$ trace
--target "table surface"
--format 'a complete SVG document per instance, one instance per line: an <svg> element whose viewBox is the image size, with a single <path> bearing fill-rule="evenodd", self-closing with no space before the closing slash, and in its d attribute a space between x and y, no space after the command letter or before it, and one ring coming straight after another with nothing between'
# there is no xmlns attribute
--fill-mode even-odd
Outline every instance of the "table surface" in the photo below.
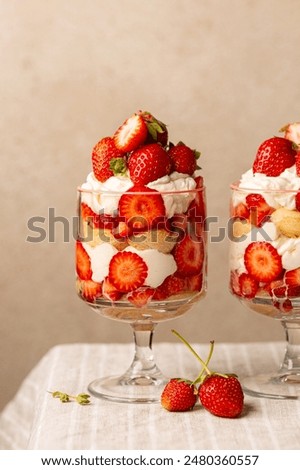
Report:
<svg viewBox="0 0 300 470"><path fill-rule="evenodd" d="M74 402L62 403L46 391L60 390L70 394L86 392L88 383L97 377L124 372L131 362L133 351L133 344L67 344L55 346L45 355L25 379L14 399L6 406L0 417L0 449L74 450L109 449L127 450L170 449L182 450L195 449L217 450L224 449L265 449L289 450L300 448L300 400L273 400L245 396L245 408L241 418L227 419L215 417L198 405L191 411L183 413L171 413L163 409L160 404L120 404L92 397L90 406L81 406ZM260 370L276 370L283 357L284 345L281 341L264 343L216 343L211 365L213 369L225 372L235 372L240 376L254 373ZM199 365L183 343L155 343L153 348L159 368L168 376L182 376L194 378L199 370ZM208 344L192 344L204 358L208 350Z"/></svg>

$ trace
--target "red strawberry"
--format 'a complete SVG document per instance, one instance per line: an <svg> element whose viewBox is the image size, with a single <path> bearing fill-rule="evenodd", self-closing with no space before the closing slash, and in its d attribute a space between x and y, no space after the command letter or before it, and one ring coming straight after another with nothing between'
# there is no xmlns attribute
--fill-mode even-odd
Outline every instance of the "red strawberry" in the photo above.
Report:
<svg viewBox="0 0 300 470"><path fill-rule="evenodd" d="M94 302L97 298L101 297L102 293L102 284L94 281L90 279L91 280L86 280L81 282L81 294L84 299L90 302Z"/></svg>
<svg viewBox="0 0 300 470"><path fill-rule="evenodd" d="M148 132L147 127L141 115L135 114L128 118L117 130L114 135L114 142L117 148L123 152L130 152L136 149L143 144L146 139Z"/></svg>
<svg viewBox="0 0 300 470"><path fill-rule="evenodd" d="M288 286L300 286L300 268L297 268L297 269L286 271L285 274L284 278L285 282Z"/></svg>
<svg viewBox="0 0 300 470"><path fill-rule="evenodd" d="M162 198L159 192L153 189L141 186L134 186L121 196L119 203L119 216L129 227L138 230L147 230L155 224L164 220L165 212L165 206Z"/></svg>
<svg viewBox="0 0 300 470"><path fill-rule="evenodd" d="M143 285L146 278L148 274L148 268L146 264L142 258L138 255L134 253L128 251L128 252L123 251L115 254L112 258L109 265L109 280L117 289L119 291L124 293L132 291Z"/></svg>
<svg viewBox="0 0 300 470"><path fill-rule="evenodd" d="M171 162L168 154L160 144L155 143L146 145L135 151L129 156L128 166L130 177L134 184L139 185L145 185L162 177L169 174L171 169Z"/></svg>
<svg viewBox="0 0 300 470"><path fill-rule="evenodd" d="M246 273L242 273L239 278L240 295L243 297L251 299L251 298L255 297L256 294L258 290L259 285L258 281L247 274Z"/></svg>
<svg viewBox="0 0 300 470"><path fill-rule="evenodd" d="M118 149L115 145L113 138L109 137L105 137L99 141L93 149L92 154L92 163L93 171L95 176L99 181L103 182L115 174L124 174L126 170L126 163L123 157L124 153ZM115 167L115 170L112 168Z"/></svg>
<svg viewBox="0 0 300 470"><path fill-rule="evenodd" d="M245 204L241 203L234 207L231 207L231 214L233 218L246 219L248 219L250 215L249 209L248 208Z"/></svg>
<svg viewBox="0 0 300 470"><path fill-rule="evenodd" d="M215 374L208 374L199 388L199 398L203 406L211 413L219 417L234 418L240 415L243 409L244 400L244 396L241 385L237 378L231 375L223 376Z"/></svg>
<svg viewBox="0 0 300 470"><path fill-rule="evenodd" d="M203 277L202 273L200 273L186 278L186 285L187 283L186 289L190 291L201 291L202 289L203 281Z"/></svg>
<svg viewBox="0 0 300 470"><path fill-rule="evenodd" d="M241 294L241 290L239 280L239 275L237 271L231 271L230 274L230 289L233 294L240 296Z"/></svg>
<svg viewBox="0 0 300 470"><path fill-rule="evenodd" d="M131 292L127 295L127 300L133 304L137 307L143 307L147 305L154 295L155 289L148 287L144 286L146 287L141 287Z"/></svg>
<svg viewBox="0 0 300 470"><path fill-rule="evenodd" d="M177 265L178 270L177 271L178 276L182 277L195 275L200 273L203 265L204 255L204 250L203 241L199 238L196 242L188 235L186 235L183 240L176 244L173 250L173 255Z"/></svg>
<svg viewBox="0 0 300 470"><path fill-rule="evenodd" d="M185 279L181 278L183 277L179 277L175 274L173 274L166 277L161 285L157 287L153 296L153 299L158 300L163 300L167 298L172 295L175 295L181 292L186 289L186 284Z"/></svg>
<svg viewBox="0 0 300 470"><path fill-rule="evenodd" d="M283 269L282 266L281 257L278 253L276 249L268 242L253 242L248 245L245 251L244 258L245 266L249 274L255 279L260 282L270 282L278 278L281 274Z"/></svg>
<svg viewBox="0 0 300 470"><path fill-rule="evenodd" d="M200 157L200 153L192 149L181 142L176 145L171 147L168 152L172 164L171 171L175 171L186 174L193 175L193 174L197 168L197 164L196 159Z"/></svg>
<svg viewBox="0 0 300 470"><path fill-rule="evenodd" d="M246 202L250 212L250 222L256 226L260 226L266 221L268 217L275 209L269 206L262 195L252 193L246 196Z"/></svg>
<svg viewBox="0 0 300 470"><path fill-rule="evenodd" d="M123 294L112 284L107 276L106 278L105 276L102 286L102 290L103 296L112 302L114 302L118 300L122 297Z"/></svg>
<svg viewBox="0 0 300 470"><path fill-rule="evenodd" d="M234 374L220 374L216 372L211 372L208 366L208 364L212 356L214 345L214 341L211 341L209 353L205 363L192 347L179 333L174 330L172 330L194 355L201 364L202 367L199 375L193 383L200 383L198 393L200 401L204 407L213 414L221 417L234 418L240 415L243 409L244 397L241 385L237 378Z"/></svg>
<svg viewBox="0 0 300 470"><path fill-rule="evenodd" d="M150 113L146 111L139 111L138 113L143 119L147 126L148 134L145 143L159 142L164 148L167 144L168 140L168 133L167 126L162 122L158 120Z"/></svg>
<svg viewBox="0 0 300 470"><path fill-rule="evenodd" d="M280 298L294 297L298 297L300 294L300 285L289 285L283 280L279 280L277 281L272 281L267 287L267 291L269 292L270 296Z"/></svg>
<svg viewBox="0 0 300 470"><path fill-rule="evenodd" d="M161 405L167 410L173 412L187 411L192 409L195 405L197 400L197 391L195 387L192 382L177 378L173 378L168 382L163 391L161 397Z"/></svg>
<svg viewBox="0 0 300 470"><path fill-rule="evenodd" d="M76 270L78 277L82 280L87 280L91 279L92 275L91 264L89 256L85 250L81 242L80 241L76 241Z"/></svg>
<svg viewBox="0 0 300 470"><path fill-rule="evenodd" d="M296 152L291 141L287 139L279 137L273 137L263 142L258 149L253 166L253 172L263 173L268 176L279 176L285 169L290 167L295 164L295 160Z"/></svg>
<svg viewBox="0 0 300 470"><path fill-rule="evenodd" d="M300 192L298 192L295 197L295 205L297 210L300 211Z"/></svg>
<svg viewBox="0 0 300 470"><path fill-rule="evenodd" d="M87 204L83 203L81 203L81 215L82 219L88 223L91 227L96 228L100 228L101 225L100 220L100 216L93 211Z"/></svg>
<svg viewBox="0 0 300 470"><path fill-rule="evenodd" d="M284 299L283 301L279 301L274 299L273 301L273 305L281 312L286 313L292 312L290 311L293 310L293 306L291 300L289 299Z"/></svg>

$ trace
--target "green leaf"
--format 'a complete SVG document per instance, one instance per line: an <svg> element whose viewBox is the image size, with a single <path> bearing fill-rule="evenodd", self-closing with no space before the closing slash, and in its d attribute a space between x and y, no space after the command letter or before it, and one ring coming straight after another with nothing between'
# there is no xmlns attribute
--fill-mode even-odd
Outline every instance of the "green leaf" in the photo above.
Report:
<svg viewBox="0 0 300 470"><path fill-rule="evenodd" d="M127 167L125 159L122 157L117 157L119 158L114 158L110 160L110 168L113 172L115 176L120 175L124 176L127 170Z"/></svg>

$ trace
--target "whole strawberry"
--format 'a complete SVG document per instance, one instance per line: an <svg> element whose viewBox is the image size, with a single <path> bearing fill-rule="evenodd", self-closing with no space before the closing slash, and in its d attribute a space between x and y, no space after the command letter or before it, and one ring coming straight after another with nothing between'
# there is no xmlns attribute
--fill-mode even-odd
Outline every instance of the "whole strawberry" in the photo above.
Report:
<svg viewBox="0 0 300 470"><path fill-rule="evenodd" d="M169 174L171 170L171 162L168 154L160 144L154 143L143 146L139 149L133 152L130 157L128 163L129 174L131 179L135 185L145 185L162 177Z"/></svg>
<svg viewBox="0 0 300 470"><path fill-rule="evenodd" d="M227 418L234 418L240 415L242 412L244 404L244 394L240 383L234 374L222 374L215 372L211 372L208 366L210 360L214 349L214 342L211 340L209 353L205 363L201 358L187 341L176 331L172 330L175 335L185 344L202 365L202 369L199 375L193 382L194 385L200 383L198 390L199 399L204 408L216 416Z"/></svg>
<svg viewBox="0 0 300 470"><path fill-rule="evenodd" d="M171 171L178 171L176 172L192 175L197 168L197 164L196 160L200 155L200 153L192 149L180 141L177 145L171 146L168 152L171 160L172 166Z"/></svg>
<svg viewBox="0 0 300 470"><path fill-rule="evenodd" d="M172 378L167 384L164 389L161 396L161 404L166 410L174 412L185 411L191 410L195 406L197 399L197 390L192 382L177 378Z"/></svg>
<svg viewBox="0 0 300 470"><path fill-rule="evenodd" d="M268 176L278 176L286 169L295 164L296 151L293 146L293 144L290 140L280 137L272 137L262 143L258 149L253 166L253 172L262 173Z"/></svg>
<svg viewBox="0 0 300 470"><path fill-rule="evenodd" d="M211 413L219 417L232 418L238 417L242 413L244 402L244 396L241 385L236 376L228 375L220 375L212 373L206 376L199 388L199 398L202 405Z"/></svg>
<svg viewBox="0 0 300 470"><path fill-rule="evenodd" d="M123 174L126 170L126 163L123 157L124 153L115 146L114 139L110 137L104 137L97 143L93 149L92 154L92 165L94 174L96 178L101 182L105 182L109 178L115 174Z"/></svg>

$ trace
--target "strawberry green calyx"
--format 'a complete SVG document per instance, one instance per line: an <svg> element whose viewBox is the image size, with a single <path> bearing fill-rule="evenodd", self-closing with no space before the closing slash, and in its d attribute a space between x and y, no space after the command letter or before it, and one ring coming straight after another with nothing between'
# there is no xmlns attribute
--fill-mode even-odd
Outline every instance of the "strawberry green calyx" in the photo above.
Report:
<svg viewBox="0 0 300 470"><path fill-rule="evenodd" d="M125 158L121 157L117 157L119 158L115 158L111 159L110 164L110 168L113 172L115 176L123 176L126 174L127 170L127 166Z"/></svg>
<svg viewBox="0 0 300 470"><path fill-rule="evenodd" d="M161 143L164 147L167 143L168 139L168 133L166 124L165 124L154 117L150 112L146 111L139 111L137 114L141 116L147 127L148 132L151 141Z"/></svg>

